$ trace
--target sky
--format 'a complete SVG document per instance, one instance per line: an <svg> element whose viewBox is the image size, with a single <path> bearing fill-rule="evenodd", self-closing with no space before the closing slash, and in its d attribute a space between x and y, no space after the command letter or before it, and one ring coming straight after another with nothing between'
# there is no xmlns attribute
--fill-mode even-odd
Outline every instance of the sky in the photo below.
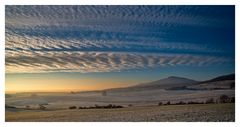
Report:
<svg viewBox="0 0 240 127"><path fill-rule="evenodd" d="M200 81L235 72L235 7L233 6L173 6L88 6L72 6L68 5L62 6L50 6L46 5L36 6L32 5L28 6L17 6L9 5L5 7L5 58L6 92L48 91L76 91L95 90L119 87L123 87L156 80L170 76L177 76L189 78Z"/></svg>

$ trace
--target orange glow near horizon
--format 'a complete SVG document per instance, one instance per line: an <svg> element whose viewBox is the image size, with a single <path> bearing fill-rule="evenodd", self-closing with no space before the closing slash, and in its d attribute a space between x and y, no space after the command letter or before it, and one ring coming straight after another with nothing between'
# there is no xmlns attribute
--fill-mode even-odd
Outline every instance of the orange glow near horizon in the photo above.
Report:
<svg viewBox="0 0 240 127"><path fill-rule="evenodd" d="M6 87L5 89L6 93L26 92L63 92L78 91L82 91L101 90L111 88L124 87L136 84L137 82L132 80L118 81L117 81L113 79L87 79L89 78L83 79L10 79L6 78Z"/></svg>

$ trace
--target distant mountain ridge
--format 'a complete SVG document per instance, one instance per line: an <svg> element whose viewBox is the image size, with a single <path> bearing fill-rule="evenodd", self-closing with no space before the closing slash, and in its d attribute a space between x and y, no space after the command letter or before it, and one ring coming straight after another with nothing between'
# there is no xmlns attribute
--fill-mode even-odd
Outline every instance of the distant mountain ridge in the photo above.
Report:
<svg viewBox="0 0 240 127"><path fill-rule="evenodd" d="M235 80L235 74L229 74L227 75L219 76L215 78L201 82L201 83L212 82L220 81L225 80Z"/></svg>
<svg viewBox="0 0 240 127"><path fill-rule="evenodd" d="M164 88L164 89L172 87L177 87L177 86L179 87L185 85L185 86L188 85L192 85L197 83L199 82L191 79L181 77L171 76L160 80L159 80L147 83L141 84L140 84L132 87L151 87L156 86L154 87L158 86L158 88Z"/></svg>
<svg viewBox="0 0 240 127"><path fill-rule="evenodd" d="M155 81L146 83L144 83L133 86L128 87L120 88L107 89L106 91L126 91L143 90L161 89L172 90L183 90L191 89L195 88L190 86L195 86L203 84L209 83L209 84L223 81L230 80L235 80L235 74L230 74L228 75L219 76L217 77L209 80L203 81L197 81L190 79L181 77L173 76L172 76Z"/></svg>

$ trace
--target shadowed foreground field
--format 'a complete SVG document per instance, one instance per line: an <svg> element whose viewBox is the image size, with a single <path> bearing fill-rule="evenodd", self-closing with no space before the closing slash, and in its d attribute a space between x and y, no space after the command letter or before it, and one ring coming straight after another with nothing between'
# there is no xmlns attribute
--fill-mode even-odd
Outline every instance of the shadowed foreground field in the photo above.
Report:
<svg viewBox="0 0 240 127"><path fill-rule="evenodd" d="M59 121L59 122L63 121L68 122L79 121L83 121L87 122L94 121L135 121L181 121L185 122L190 121L235 121L235 103L228 103L226 104L206 104L184 105L175 105L159 106L137 107L131 107L116 109L79 109L67 110L45 111L36 110L16 111L6 111L6 121L40 121L44 122Z"/></svg>

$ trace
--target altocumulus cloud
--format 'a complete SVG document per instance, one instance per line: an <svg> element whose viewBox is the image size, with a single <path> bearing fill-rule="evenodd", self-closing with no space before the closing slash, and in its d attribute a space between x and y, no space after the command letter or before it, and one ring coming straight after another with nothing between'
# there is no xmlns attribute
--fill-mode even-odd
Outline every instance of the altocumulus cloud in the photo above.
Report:
<svg viewBox="0 0 240 127"><path fill-rule="evenodd" d="M84 73L93 72L104 72L152 68L168 66L208 66L214 64L221 64L232 63L235 59L230 55L234 50L234 42L231 41L232 36L221 36L234 30L234 19L226 12L235 12L231 7L205 6L6 6L6 29L5 33L6 37L6 73L27 73L62 72L80 72Z"/></svg>
<svg viewBox="0 0 240 127"><path fill-rule="evenodd" d="M22 52L23 55L16 53L10 51L6 53L10 54L6 57L6 71L10 73L19 73L23 72L27 73L27 72L31 73L38 72L54 72L58 71L69 72L80 72L84 73L89 72L105 72L126 70L146 68L152 68L162 66L162 67L166 66L189 65L197 65L199 66L213 64L229 62L229 59L221 57L216 58L216 57L203 56L191 55L165 54L156 54L128 53L90 52L70 52L66 51L58 52L37 52L39 51L33 52Z"/></svg>

